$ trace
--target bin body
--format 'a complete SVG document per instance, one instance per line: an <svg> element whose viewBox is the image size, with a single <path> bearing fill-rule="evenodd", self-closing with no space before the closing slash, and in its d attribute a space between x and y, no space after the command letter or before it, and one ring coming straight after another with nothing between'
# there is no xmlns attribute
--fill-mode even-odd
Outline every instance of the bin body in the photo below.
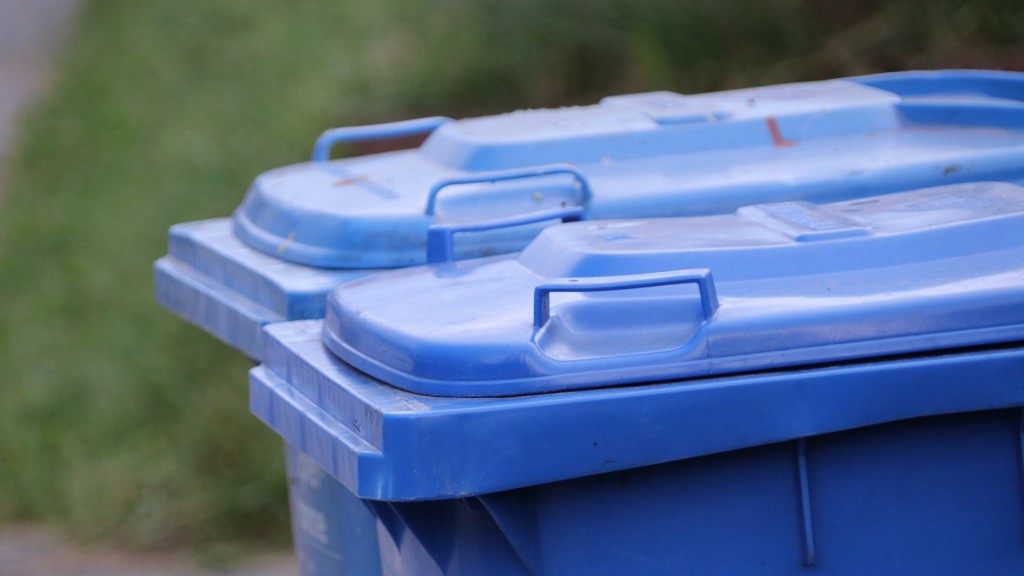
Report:
<svg viewBox="0 0 1024 576"><path fill-rule="evenodd" d="M745 207L728 216L582 222L547 228L521 254L434 265L366 276L332 291L325 319L269 325L265 362L250 372L250 408L289 443L289 450L315 462L337 486L363 501L375 521L381 571L386 574L1006 574L1024 569L1024 236L1024 188L1000 181L924 189L831 203L786 202Z"/></svg>
<svg viewBox="0 0 1024 576"><path fill-rule="evenodd" d="M641 466L601 461L591 469L626 467L615 471L466 496L417 501L364 499L378 534L375 540L354 539L340 532L321 549L363 547L379 556L383 575L548 574L883 574L1010 574L1024 567L1024 507L1020 447L1024 350L1019 348L990 355L983 353L897 368L898 360L855 376L880 381L879 390L910 384L928 394L934 382L948 378L968 383L995 377L1006 382L1003 393L981 394L971 411L911 418L842 431L813 433L843 426L835 421L811 422L801 409L757 410L757 401L736 404L737 413L699 418L716 407L714 402L699 402L687 413L665 396L635 406L606 391L588 395L588 403L608 403L580 417L625 435L629 429L652 445L658 426L636 424L640 414L656 414L656 405L669 403L680 418L698 420L690 426L662 426L662 433L695 438L717 425L737 428L751 420L787 421L805 437ZM253 411L288 439L288 451L308 455L329 440L301 427L309 414L282 400L285 387L268 365L253 371ZM317 330L284 324L272 329L271 344L294 347L297 362L335 372L345 366L315 345ZM810 389L850 377L824 368L791 398L806 397ZM572 434L572 448L597 450L604 441L599 432L588 436ZM701 453L668 440L653 449L662 455ZM547 459L542 441L532 438L517 445L536 452L523 458ZM320 501L309 501L327 517L344 518L343 510ZM639 461L652 461L637 445L624 439L623 453L640 454ZM550 435L573 424L556 417L543 429ZM504 459L505 475L517 482L519 463ZM351 490L326 472L322 480L336 490ZM505 428L505 435L522 434L532 423ZM514 421L514 415L489 415L502 423ZM304 564L304 574L331 574ZM921 411L945 411L945 406L922 406ZM988 410L975 408L1000 405L1018 407ZM440 404L428 398L429 406L441 410ZM410 402L426 398L409 394Z"/></svg>
<svg viewBox="0 0 1024 576"><path fill-rule="evenodd" d="M786 575L806 573L857 576L865 574L1014 574L1024 566L1024 519L1017 454L1020 410L1006 410L924 418L811 438L805 442L810 526L805 530L801 498L799 442L790 442L463 499L405 503L374 502L381 547L365 549L385 558L385 574L450 575L501 574L613 575L628 574L731 574ZM337 515L337 509L323 508L325 515Z"/></svg>

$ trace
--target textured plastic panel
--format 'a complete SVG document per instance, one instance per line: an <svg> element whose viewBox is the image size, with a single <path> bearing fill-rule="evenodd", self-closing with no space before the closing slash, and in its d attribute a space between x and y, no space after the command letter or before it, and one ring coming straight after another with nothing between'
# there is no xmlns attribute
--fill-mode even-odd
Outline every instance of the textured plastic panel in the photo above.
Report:
<svg viewBox="0 0 1024 576"><path fill-rule="evenodd" d="M156 300L173 312L206 330L255 359L262 358L263 341L262 326L275 322L323 317L325 310L325 296L329 289L374 270L341 270L321 269L295 264L254 250L240 241L232 231L230 220L225 218L174 225L171 229L168 255L158 260L154 266Z"/></svg>
<svg viewBox="0 0 1024 576"><path fill-rule="evenodd" d="M471 497L422 502L362 502L377 520L378 541L333 531L316 552L381 556L388 575L619 576L625 574L712 574L782 576L805 573L828 576L899 575L1015 575L1024 564L1024 505L1022 501L1020 461L1021 410L1011 409L917 418L645 467ZM345 525L349 508L323 501L324 525ZM340 483L319 471L318 486L325 492L348 492ZM307 574L364 574L318 564Z"/></svg>
<svg viewBox="0 0 1024 576"><path fill-rule="evenodd" d="M319 340L321 321L298 321L268 326L267 361L250 373L251 410L296 449L311 458L358 497L396 501L464 497L617 471L924 416L1021 406L1024 401L1024 351L1018 346L958 351L809 368L507 398L455 398L422 396L387 385L348 365L327 351Z"/></svg>
<svg viewBox="0 0 1024 576"><path fill-rule="evenodd" d="M547 228L520 256L441 264L367 276L331 293L323 330L326 344L345 361L388 383L422 394L457 396L504 396L751 371L1024 340L1024 188L1008 183L975 183L939 187L822 205L794 202L749 206L729 215L669 219L581 222Z"/></svg>
<svg viewBox="0 0 1024 576"><path fill-rule="evenodd" d="M593 107L531 111L458 121L434 118L329 130L317 142L314 162L273 170L259 177L232 224L247 244L232 235L224 220L174 227L170 253L155 266L158 299L171 310L257 359L262 357L261 325L278 321L322 317L327 289L378 267L421 263L427 258L429 225L438 225L435 259L457 259L518 251L546 225L576 210L580 218L658 217L729 212L745 204L796 200L833 201L951 182L1024 179L1023 74L955 71L899 73L818 83L776 86L693 96L659 93L609 97ZM331 147L347 142L436 131L418 150L328 162ZM511 228L508 223L532 221L545 214L556 215L555 220Z"/></svg>
<svg viewBox="0 0 1024 576"><path fill-rule="evenodd" d="M584 207L587 219L725 213L745 204L800 199L821 202L967 180L1008 180L1024 176L1019 158L1024 151L1024 74L1004 72L945 71L909 73L755 88L690 96L661 92L607 98L597 105L549 110L534 110L456 121L432 118L373 127L350 128L327 132L317 147L316 161L273 170L258 177L234 216L235 230L247 244L285 260L322 267L387 268L424 263L426 231L430 225L475 222L573 206ZM419 149L340 160L326 160L333 133L342 139L434 131ZM478 257L521 249L537 230L513 229L469 236L457 247L457 257Z"/></svg>

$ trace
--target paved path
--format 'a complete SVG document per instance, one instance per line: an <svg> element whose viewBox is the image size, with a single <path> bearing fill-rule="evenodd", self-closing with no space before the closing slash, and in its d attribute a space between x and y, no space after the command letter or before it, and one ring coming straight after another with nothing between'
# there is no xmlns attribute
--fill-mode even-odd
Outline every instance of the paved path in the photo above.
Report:
<svg viewBox="0 0 1024 576"><path fill-rule="evenodd" d="M61 46L72 23L78 0L0 0L0 196L3 191L3 174L9 155L19 116L24 109L43 93L51 76L51 63L53 55Z"/></svg>
<svg viewBox="0 0 1024 576"><path fill-rule="evenodd" d="M0 527L0 576L294 576L297 570L293 556L283 554L254 558L225 571L203 570L187 554L140 554L108 549L85 548L71 544L54 528L37 525L17 524ZM0 199L3 195L5 167L10 157L19 118L45 91L51 80L53 55L62 47L72 27L78 0L0 0Z"/></svg>
<svg viewBox="0 0 1024 576"><path fill-rule="evenodd" d="M283 576L297 574L294 559L286 555L273 555L253 558L224 570L202 569L190 557L181 553L142 554L74 546L62 539L54 529L38 525L14 525L0 529L0 576Z"/></svg>

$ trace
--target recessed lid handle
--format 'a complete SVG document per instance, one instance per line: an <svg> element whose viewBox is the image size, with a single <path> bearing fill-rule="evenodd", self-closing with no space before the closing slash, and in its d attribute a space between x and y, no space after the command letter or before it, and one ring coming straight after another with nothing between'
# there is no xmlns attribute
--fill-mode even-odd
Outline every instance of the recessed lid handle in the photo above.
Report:
<svg viewBox="0 0 1024 576"><path fill-rule="evenodd" d="M453 120L447 117L436 116L395 122L370 125L334 128L324 131L317 139L313 148L312 161L321 162L329 160L331 151L334 146L342 143L381 139L432 133L440 126Z"/></svg>
<svg viewBox="0 0 1024 576"><path fill-rule="evenodd" d="M585 206L589 204L592 195L589 183L584 175L575 167L569 164L561 163L529 168L487 172L444 179L434 184L429 193L425 213L429 216L434 215L437 195L442 189L454 185L484 183L533 178L561 174L567 174L573 176L582 195L582 204Z"/></svg>
<svg viewBox="0 0 1024 576"><path fill-rule="evenodd" d="M690 269L676 271L609 277L569 278L536 286L534 296L534 330L540 330L550 319L550 293L555 292L592 292L644 288L677 284L694 283L698 285L705 322L713 317L719 305L712 275L710 269Z"/></svg>

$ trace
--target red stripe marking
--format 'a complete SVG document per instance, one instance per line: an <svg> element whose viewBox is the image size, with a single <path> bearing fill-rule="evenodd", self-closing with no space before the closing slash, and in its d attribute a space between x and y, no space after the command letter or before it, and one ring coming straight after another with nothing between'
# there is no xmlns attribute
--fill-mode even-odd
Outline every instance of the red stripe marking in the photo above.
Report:
<svg viewBox="0 0 1024 576"><path fill-rule="evenodd" d="M772 116L766 117L766 122L772 138L774 145L778 147L790 147L796 145L796 141L786 140L782 135L776 119Z"/></svg>

